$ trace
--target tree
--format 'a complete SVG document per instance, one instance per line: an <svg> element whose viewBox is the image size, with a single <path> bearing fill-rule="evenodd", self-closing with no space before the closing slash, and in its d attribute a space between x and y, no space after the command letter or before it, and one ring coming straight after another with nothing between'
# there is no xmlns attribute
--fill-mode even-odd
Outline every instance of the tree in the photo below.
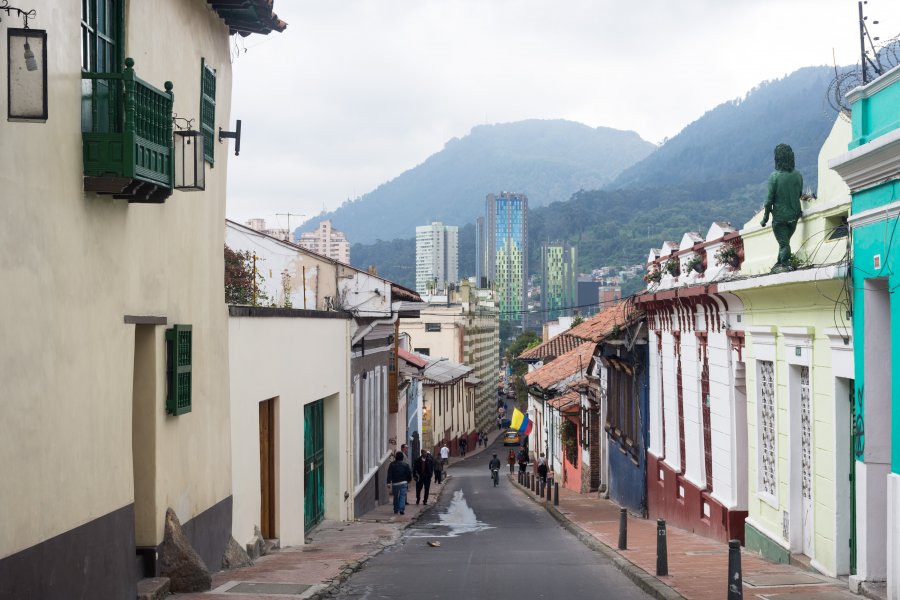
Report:
<svg viewBox="0 0 900 600"><path fill-rule="evenodd" d="M254 255L248 251L235 251L226 245L224 247L224 263L225 303L232 305L249 305L258 306L265 303L268 298L262 285L265 281L260 271L255 265Z"/></svg>
<svg viewBox="0 0 900 600"><path fill-rule="evenodd" d="M517 358L522 352L541 343L541 339L534 331L526 330L515 339L506 350L505 357L514 375L519 376L524 375L527 371L527 364Z"/></svg>

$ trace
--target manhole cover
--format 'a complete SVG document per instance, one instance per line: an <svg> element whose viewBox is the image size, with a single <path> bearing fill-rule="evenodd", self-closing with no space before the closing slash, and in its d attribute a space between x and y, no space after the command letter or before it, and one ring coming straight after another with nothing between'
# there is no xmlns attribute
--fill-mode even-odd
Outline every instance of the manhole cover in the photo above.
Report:
<svg viewBox="0 0 900 600"><path fill-rule="evenodd" d="M827 584L827 582L813 576L800 573L772 573L758 575L744 576L743 583L756 587L778 587L782 586Z"/></svg>
<svg viewBox="0 0 900 600"><path fill-rule="evenodd" d="M261 594L284 595L298 595L309 589L310 585L287 583L265 583L243 582L227 590L228 593L243 594Z"/></svg>

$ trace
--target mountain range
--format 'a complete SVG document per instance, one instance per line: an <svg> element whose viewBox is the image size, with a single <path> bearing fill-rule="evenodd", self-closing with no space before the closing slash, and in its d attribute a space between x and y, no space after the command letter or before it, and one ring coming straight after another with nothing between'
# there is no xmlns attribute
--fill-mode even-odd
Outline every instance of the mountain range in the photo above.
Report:
<svg viewBox="0 0 900 600"><path fill-rule="evenodd" d="M740 227L764 202L766 178L773 168L773 147L782 142L791 144L807 188L816 189L818 152L836 117L824 97L835 71L828 67L806 67L779 79L760 83L741 98L714 107L658 148L644 141L633 132L588 127L565 121L536 121L476 127L468 137L449 142L440 153L355 202L347 203L328 217L354 241L379 239L372 243L354 243L350 258L357 267L376 266L382 275L405 285L413 285L415 257L414 228L433 219L460 226L460 277L474 274L474 227L469 223L482 214L486 192L521 191L530 194L529 236L531 273L538 272L540 244L545 241L567 241L579 247L579 269L587 273L593 268L643 262L650 248L666 239L679 240L683 231L696 230L703 234L713 220L728 220ZM540 162L537 151L521 149L530 140L553 140L540 146L549 154L564 147L566 131L574 137L566 159L558 153ZM599 157L610 142L628 149L613 163L601 158L586 159L588 149ZM517 165L518 186L508 185L509 165ZM570 178L561 175L561 165L569 165ZM585 170L588 163L597 165L593 177ZM437 193L452 184L453 194ZM489 157L502 161L507 167L499 167Z"/></svg>

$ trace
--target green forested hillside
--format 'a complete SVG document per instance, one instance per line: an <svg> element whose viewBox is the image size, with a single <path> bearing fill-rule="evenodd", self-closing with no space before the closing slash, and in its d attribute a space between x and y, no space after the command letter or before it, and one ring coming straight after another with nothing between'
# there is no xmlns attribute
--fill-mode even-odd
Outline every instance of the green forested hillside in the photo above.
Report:
<svg viewBox="0 0 900 600"><path fill-rule="evenodd" d="M566 240L578 246L580 270L642 262L651 247L658 247L663 240L679 241L685 231L694 230L703 235L713 221L729 221L740 228L764 202L766 178L773 169L773 147L782 141L791 144L807 187L816 190L818 153L836 117L824 97L835 71L826 67L803 68L784 78L760 84L741 99L718 105L646 158L623 172L615 181L604 187L576 192L567 200L532 209L529 217L530 263L531 273L538 272L540 261L538 250L544 240ZM353 264L361 257L390 277L381 265L415 265L414 243L407 239L367 246L354 246ZM470 227L467 234L460 233L460 276L474 275L474 230ZM389 260L380 257L384 251Z"/></svg>
<svg viewBox="0 0 900 600"><path fill-rule="evenodd" d="M529 120L511 123L476 126L466 137L449 140L443 149L422 163L356 200L347 202L335 211L321 215L307 222L299 231L313 231L320 221L327 218L355 244L414 236L416 226L439 220L451 225L462 226L484 213L484 201L487 194L511 191L526 193L533 207L567 199L578 189L596 189L608 183L623 170L651 153L655 146L643 140L635 132L593 127L565 120Z"/></svg>

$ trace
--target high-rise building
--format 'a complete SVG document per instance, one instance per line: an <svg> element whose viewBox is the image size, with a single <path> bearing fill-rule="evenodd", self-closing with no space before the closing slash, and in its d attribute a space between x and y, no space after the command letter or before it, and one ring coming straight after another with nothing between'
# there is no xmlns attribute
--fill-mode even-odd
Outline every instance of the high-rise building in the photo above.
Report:
<svg viewBox="0 0 900 600"><path fill-rule="evenodd" d="M489 193L486 198L485 231L483 255L476 258L485 268L483 275L489 284L497 291L501 320L523 320L527 310L528 251L527 244L527 233L528 199L524 194L503 192L498 196Z"/></svg>
<svg viewBox="0 0 900 600"><path fill-rule="evenodd" d="M446 226L436 220L429 225L416 227L416 291L421 294L431 294L447 289L448 283L455 284L458 278L458 226Z"/></svg>
<svg viewBox="0 0 900 600"><path fill-rule="evenodd" d="M302 233L298 242L301 247L349 265L350 261L350 244L343 233L332 228L331 220L325 220L320 223L315 231Z"/></svg>
<svg viewBox="0 0 900 600"><path fill-rule="evenodd" d="M542 319L550 321L555 320L562 316L572 316L572 307L577 306L577 256L575 248L564 243L544 243L541 248L541 264L542 268L541 297Z"/></svg>
<svg viewBox="0 0 900 600"><path fill-rule="evenodd" d="M477 288L489 288L487 274L488 270L485 263L485 246L486 244L485 217L477 217L475 225L475 241L476 245L475 252L476 259L475 270L475 282Z"/></svg>

